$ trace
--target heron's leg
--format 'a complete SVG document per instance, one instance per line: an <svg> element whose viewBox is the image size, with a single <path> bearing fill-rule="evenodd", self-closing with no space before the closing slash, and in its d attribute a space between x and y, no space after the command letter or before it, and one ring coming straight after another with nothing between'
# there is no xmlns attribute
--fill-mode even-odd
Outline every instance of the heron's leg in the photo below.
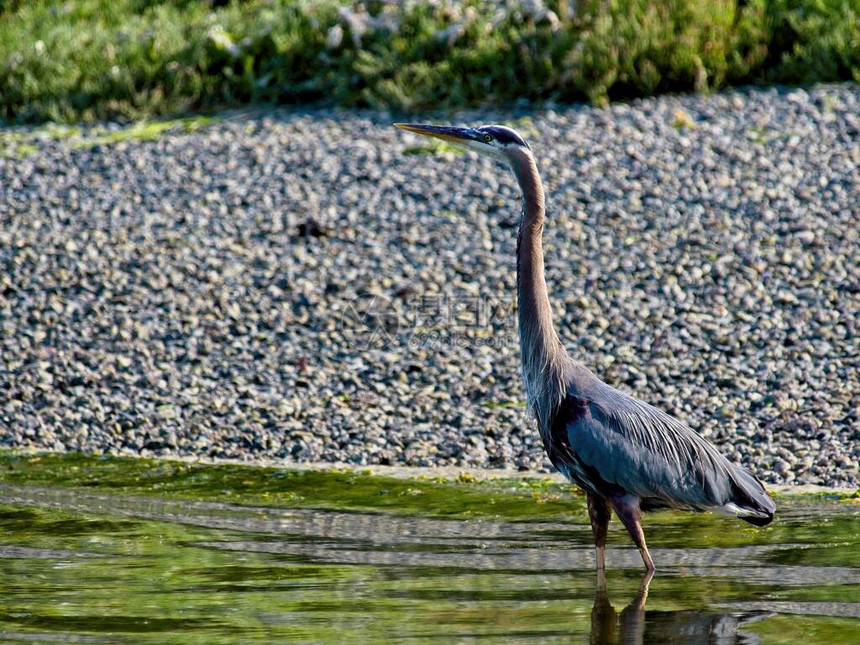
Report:
<svg viewBox="0 0 860 645"><path fill-rule="evenodd" d="M594 537L597 568L599 572L602 572L605 566L605 559L604 554L608 528L608 524L611 516L610 507L608 500L589 492L587 496L588 510Z"/></svg>
<svg viewBox="0 0 860 645"><path fill-rule="evenodd" d="M647 571L652 572L656 571L645 541L644 534L641 523L641 515L639 505L639 501L636 497L629 497L614 498L610 501L617 515L631 536L639 550Z"/></svg>

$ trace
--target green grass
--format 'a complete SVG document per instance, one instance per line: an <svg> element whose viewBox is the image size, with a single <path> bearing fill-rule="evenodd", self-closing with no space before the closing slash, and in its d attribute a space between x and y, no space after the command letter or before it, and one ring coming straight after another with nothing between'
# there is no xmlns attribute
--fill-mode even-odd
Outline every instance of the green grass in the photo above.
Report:
<svg viewBox="0 0 860 645"><path fill-rule="evenodd" d="M445 154L460 155L465 154L465 150L445 143L433 141L426 145L415 146L407 148L403 151L405 155L421 156L426 155L447 155Z"/></svg>
<svg viewBox="0 0 860 645"><path fill-rule="evenodd" d="M486 104L510 105L515 100L590 100L597 103L664 92L707 91L732 85L758 83L798 84L860 79L860 0L751 0L739 8L735 0L547 0L554 17L531 16L520 6L498 9L495 3L465 0L454 9L417 2L402 5L366 2L371 27L359 35L338 12L356 7L349 0L236 0L215 9L209 0L30 0L0 0L0 118L10 122L90 120L112 118L141 119L257 103L318 103L416 110Z"/></svg>
<svg viewBox="0 0 860 645"><path fill-rule="evenodd" d="M13 159L23 159L38 151L38 146L19 138L4 137L0 137L0 158Z"/></svg>
<svg viewBox="0 0 860 645"><path fill-rule="evenodd" d="M207 125L213 123L216 119L209 117L192 117L188 118L149 122L145 121L137 122L128 127L101 135L91 136L76 142L73 147L92 147L98 145L108 145L124 141L135 140L152 141L156 140L166 132L177 133L187 133L194 132Z"/></svg>
<svg viewBox="0 0 860 645"><path fill-rule="evenodd" d="M34 128L0 130L0 158L23 159L39 150L39 143L45 140L68 140L71 148L90 148L101 145L111 145L126 141L134 140L155 141L166 133L175 134L185 134L194 132L218 120L212 117L199 116L159 121L139 121L118 129L108 129L102 126L96 126L85 131L73 126L50 123Z"/></svg>

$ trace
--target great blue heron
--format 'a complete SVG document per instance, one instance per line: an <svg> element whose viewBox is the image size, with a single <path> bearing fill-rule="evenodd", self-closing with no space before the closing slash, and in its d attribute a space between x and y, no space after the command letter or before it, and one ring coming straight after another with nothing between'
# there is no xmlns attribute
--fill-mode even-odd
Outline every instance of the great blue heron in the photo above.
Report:
<svg viewBox="0 0 860 645"><path fill-rule="evenodd" d="M601 381L581 363L569 357L554 329L544 272L542 234L545 218L544 192L532 149L515 130L497 125L469 128L416 124L394 124L400 129L450 142L509 165L521 188L523 199L517 250L518 318L522 366L529 409L534 414L543 444L551 463L570 480L586 491L599 571L604 568L604 550L611 507L635 541L648 573L655 570L642 530L641 512L666 507L698 511L710 510L733 515L760 527L772 521L776 506L761 483L747 470L728 461L715 447L681 421Z"/></svg>

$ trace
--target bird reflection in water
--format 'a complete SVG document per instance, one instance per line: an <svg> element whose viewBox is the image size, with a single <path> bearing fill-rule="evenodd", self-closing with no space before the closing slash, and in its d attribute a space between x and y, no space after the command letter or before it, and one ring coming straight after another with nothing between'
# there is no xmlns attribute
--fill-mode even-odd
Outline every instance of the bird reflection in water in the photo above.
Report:
<svg viewBox="0 0 860 645"><path fill-rule="evenodd" d="M594 602L591 615L591 632L589 641L591 645L640 645L670 643L689 645L754 645L760 642L756 634L739 631L741 626L772 615L768 612L720 612L704 610L660 611L646 612L645 607L653 574L647 573L643 578L637 595L620 613L616 611L607 594L604 572L599 570Z"/></svg>

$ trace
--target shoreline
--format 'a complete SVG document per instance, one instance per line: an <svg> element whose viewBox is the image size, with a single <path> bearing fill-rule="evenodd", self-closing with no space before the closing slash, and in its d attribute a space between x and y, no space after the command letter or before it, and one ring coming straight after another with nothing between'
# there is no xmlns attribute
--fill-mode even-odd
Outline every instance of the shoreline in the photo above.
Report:
<svg viewBox="0 0 860 645"><path fill-rule="evenodd" d="M214 459L202 457L176 456L108 455L110 459L149 460L160 462L207 466L235 466L276 470L350 473L403 480L432 480L439 483L450 482L477 483L486 482L534 480L576 488L575 484L568 482L559 472L547 473L542 472L446 466L440 467L422 467L375 465L357 466L346 463L312 462L306 463L290 462L274 459ZM850 495L860 492L860 487L832 487L810 484L766 484L768 491L781 495ZM5 455L14 458L32 458L44 455L61 456L77 456L97 459L106 455L36 450L4 449L0 450L0 457Z"/></svg>

